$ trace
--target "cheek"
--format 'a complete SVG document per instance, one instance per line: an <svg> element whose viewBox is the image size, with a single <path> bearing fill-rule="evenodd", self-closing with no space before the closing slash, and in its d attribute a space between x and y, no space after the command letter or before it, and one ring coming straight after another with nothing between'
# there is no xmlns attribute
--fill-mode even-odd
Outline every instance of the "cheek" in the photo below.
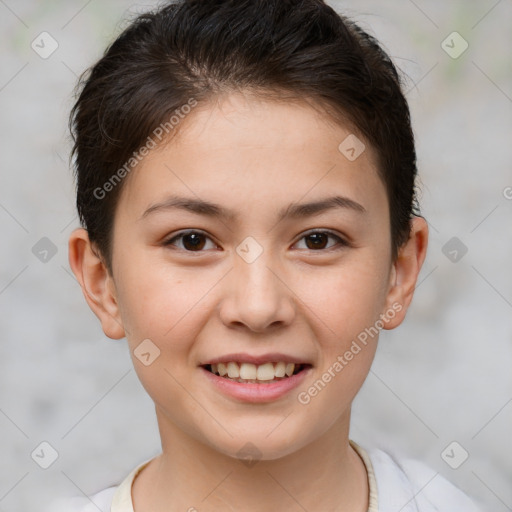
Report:
<svg viewBox="0 0 512 512"><path fill-rule="evenodd" d="M362 330L374 324L382 310L385 300L387 280L387 270L381 261L374 258L369 257L363 251L336 267L320 272L316 271L302 277L297 286L297 294L306 307L305 311L309 310L313 312L317 319L317 324L324 333L317 338L332 341L332 345L339 349L349 338L357 336Z"/></svg>
<svg viewBox="0 0 512 512"><path fill-rule="evenodd" d="M304 302L314 311L316 319L314 323L316 327L315 337L320 345L319 362L315 380L306 387L299 390L297 399L309 416L322 419L323 428L328 428L350 405L367 376L374 358L380 329L379 320L385 297L385 273L380 264L372 264L370 259L365 259L360 263L349 265L319 282L324 286L316 288L316 292L310 292ZM304 283L304 294L313 287Z"/></svg>
<svg viewBox="0 0 512 512"><path fill-rule="evenodd" d="M316 378L308 386L298 390L297 400L305 421L311 421L312 430L317 433L326 431L343 415L350 411L351 404L368 375L375 353L376 343L371 343L364 345L357 342L358 348L349 343L345 350L338 351L318 372ZM350 360L346 359L349 352Z"/></svg>
<svg viewBox="0 0 512 512"><path fill-rule="evenodd" d="M184 339L183 335L175 336L175 334L191 327L189 318L201 310L201 300L214 285L215 280L211 273L196 269L178 269L169 264L159 260L139 262L134 259L128 260L120 259L119 268L122 281L120 288L119 307L123 322L130 332L127 336L128 340L134 343L140 338L153 338L160 340L171 340Z"/></svg>
<svg viewBox="0 0 512 512"><path fill-rule="evenodd" d="M127 338L134 367L143 386L154 401L166 410L172 409L181 410L192 407L194 403L187 399L180 384L186 382L191 369L189 365L191 350L205 322L204 309L207 303L207 292L216 284L212 276L196 271L195 276L182 270L178 271L169 265L159 264L153 261L150 265L127 264L121 267L123 272L123 293L120 308L122 312L123 321L130 330ZM150 362L138 357L143 353L150 352Z"/></svg>

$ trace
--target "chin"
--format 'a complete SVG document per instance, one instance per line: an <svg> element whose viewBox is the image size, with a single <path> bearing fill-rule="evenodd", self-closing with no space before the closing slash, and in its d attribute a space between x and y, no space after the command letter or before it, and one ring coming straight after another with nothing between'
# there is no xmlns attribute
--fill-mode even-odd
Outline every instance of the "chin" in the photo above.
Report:
<svg viewBox="0 0 512 512"><path fill-rule="evenodd" d="M285 428L284 425L276 427L279 423L274 421L268 428L250 428L244 427L239 429L239 434L230 430L234 437L224 436L222 440L218 439L208 439L208 445L216 451L230 457L238 459L243 463L250 467L258 461L270 461L280 459L289 455L299 450L308 443L308 438L305 437L304 429L299 429L300 435L295 429Z"/></svg>

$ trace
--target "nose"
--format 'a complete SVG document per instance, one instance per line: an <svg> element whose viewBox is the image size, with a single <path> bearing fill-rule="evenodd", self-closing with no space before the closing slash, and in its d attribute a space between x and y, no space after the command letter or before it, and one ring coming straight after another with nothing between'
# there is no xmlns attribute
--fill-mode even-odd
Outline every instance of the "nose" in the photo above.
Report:
<svg viewBox="0 0 512 512"><path fill-rule="evenodd" d="M266 250L254 261L248 262L235 253L233 268L226 278L225 289L220 309L220 317L225 325L232 328L245 328L255 332L264 332L286 326L292 323L296 313L296 307L295 296L283 267L274 259L270 257L270 251Z"/></svg>

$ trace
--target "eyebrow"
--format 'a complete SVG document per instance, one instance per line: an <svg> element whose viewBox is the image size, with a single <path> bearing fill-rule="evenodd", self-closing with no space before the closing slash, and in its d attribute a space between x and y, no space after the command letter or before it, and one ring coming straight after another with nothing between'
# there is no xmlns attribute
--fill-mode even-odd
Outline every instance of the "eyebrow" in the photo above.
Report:
<svg viewBox="0 0 512 512"><path fill-rule="evenodd" d="M163 201L149 206L144 212L139 219L139 221L153 213L175 209L179 209L206 216L216 218L222 218L228 220L235 220L238 216L236 213L217 204L200 199L176 196L170 196ZM278 221L288 218L303 218L320 214L329 210L336 209L347 209L362 214L367 213L366 209L359 203L349 198L341 196L333 196L306 203L292 203L278 213Z"/></svg>

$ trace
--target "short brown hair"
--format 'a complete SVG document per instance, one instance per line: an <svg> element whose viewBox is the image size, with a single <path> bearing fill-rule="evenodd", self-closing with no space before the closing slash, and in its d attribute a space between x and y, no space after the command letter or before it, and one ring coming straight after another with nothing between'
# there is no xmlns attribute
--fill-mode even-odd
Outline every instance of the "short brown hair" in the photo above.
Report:
<svg viewBox="0 0 512 512"><path fill-rule="evenodd" d="M401 78L391 60L375 39L350 20L336 12L321 0L179 0L137 17L106 50L102 58L83 74L78 85L79 95L70 115L69 123L74 142L72 155L77 187L76 204L82 226L87 229L91 242L96 244L108 268L112 273L112 230L115 211L128 163L152 133L191 100L204 103L221 92L233 90L251 90L276 96L288 94L324 105L327 113L345 120L372 145L378 157L378 172L386 187L390 210L390 234L394 259L399 247L408 239L411 216L415 214L414 186L416 174L416 155L408 105L402 90Z"/></svg>

